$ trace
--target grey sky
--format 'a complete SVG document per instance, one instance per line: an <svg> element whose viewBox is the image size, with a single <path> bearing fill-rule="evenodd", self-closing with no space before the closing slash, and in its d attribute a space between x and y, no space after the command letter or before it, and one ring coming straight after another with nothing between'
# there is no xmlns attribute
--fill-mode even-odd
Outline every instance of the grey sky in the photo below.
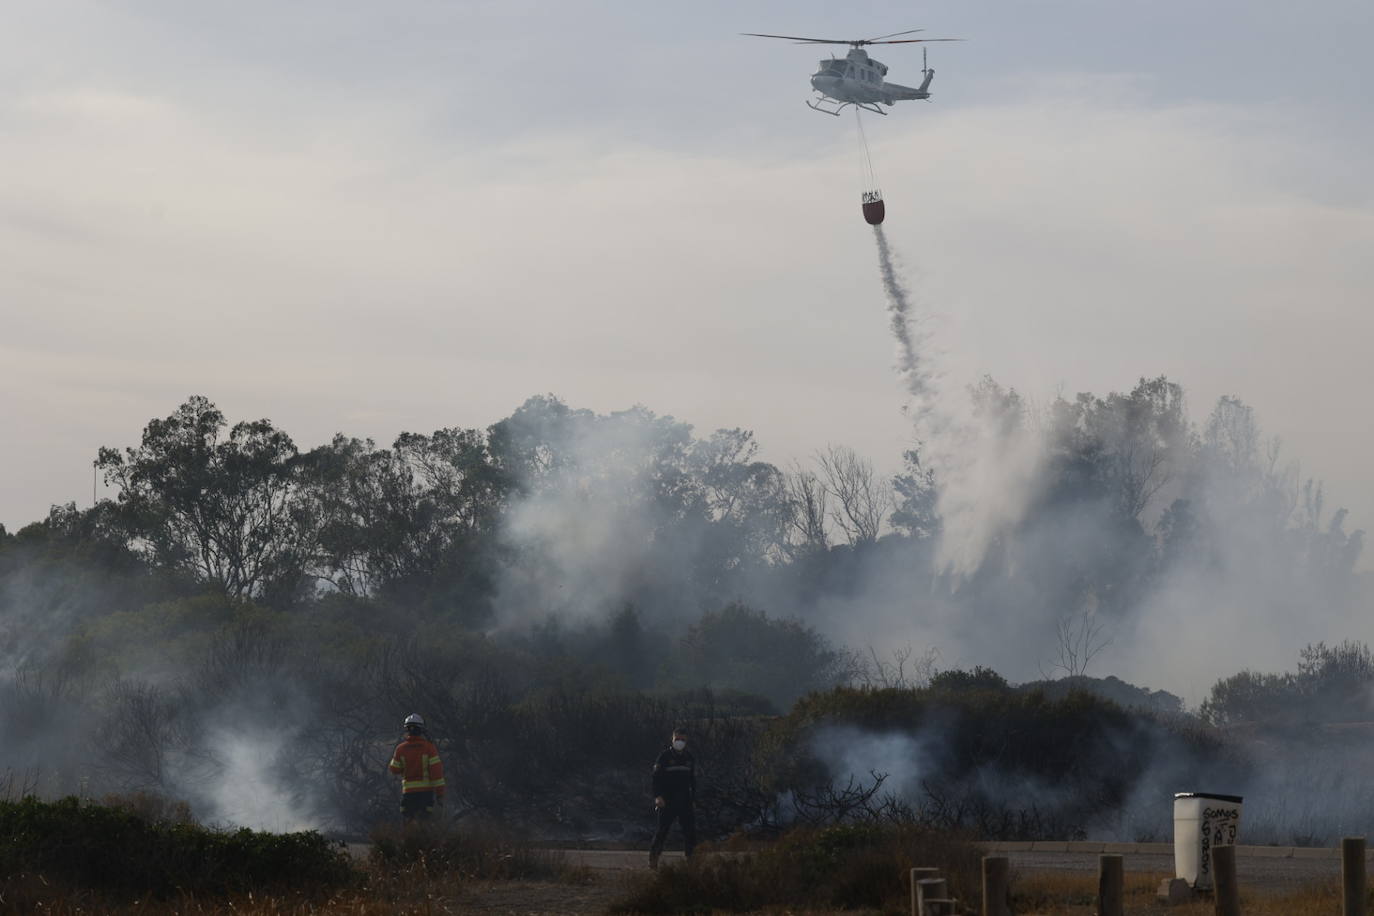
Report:
<svg viewBox="0 0 1374 916"><path fill-rule="evenodd" d="M1166 373L1188 388L1198 420L1221 393L1240 395L1362 528L1374 524L1374 427L1367 401L1374 239L1369 2L1262 3L1106 2L815 3L566 4L522 2L73 3L15 3L0 39L0 406L0 521L13 528L42 517L51 503L90 500L90 463L98 446L133 444L144 423L202 392L235 420L269 416L307 448L340 431L388 442L400 431L490 424L537 392L603 411L638 403L698 425L753 427L768 458L781 463L841 441L892 467L909 439L869 233L860 220L852 118L827 119L802 107L818 49L736 36L741 30L860 36L920 27L971 41L933 47L935 103L906 103L867 124L889 210L888 234L907 265L949 379L971 381L984 371L1042 403L1060 392L1127 390L1139 376ZM877 51L899 83L919 80L919 49Z"/></svg>

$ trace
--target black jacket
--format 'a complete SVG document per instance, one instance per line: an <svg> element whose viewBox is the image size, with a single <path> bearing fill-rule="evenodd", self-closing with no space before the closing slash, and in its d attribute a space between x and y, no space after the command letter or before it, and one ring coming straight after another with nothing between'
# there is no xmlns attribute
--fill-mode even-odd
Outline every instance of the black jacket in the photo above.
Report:
<svg viewBox="0 0 1374 916"><path fill-rule="evenodd" d="M694 758L689 750L679 752L670 747L660 753L653 767L652 792L655 797L662 797L671 802L690 802L694 799L696 786Z"/></svg>

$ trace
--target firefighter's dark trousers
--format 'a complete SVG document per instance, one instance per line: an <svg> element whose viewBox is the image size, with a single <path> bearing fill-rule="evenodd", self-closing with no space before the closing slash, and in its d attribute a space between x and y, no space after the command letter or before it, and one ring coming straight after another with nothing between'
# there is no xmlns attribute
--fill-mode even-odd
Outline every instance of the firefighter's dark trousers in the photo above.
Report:
<svg viewBox="0 0 1374 916"><path fill-rule="evenodd" d="M401 803L401 813L405 823L429 820L433 813L436 800L435 793L430 791L403 793Z"/></svg>
<svg viewBox="0 0 1374 916"><path fill-rule="evenodd" d="M691 857L695 843L695 831L694 812L690 799L681 799L667 798L665 806L658 811L658 825L650 850L651 858L656 861L663 849L667 835L674 820L679 822L683 834L685 855Z"/></svg>

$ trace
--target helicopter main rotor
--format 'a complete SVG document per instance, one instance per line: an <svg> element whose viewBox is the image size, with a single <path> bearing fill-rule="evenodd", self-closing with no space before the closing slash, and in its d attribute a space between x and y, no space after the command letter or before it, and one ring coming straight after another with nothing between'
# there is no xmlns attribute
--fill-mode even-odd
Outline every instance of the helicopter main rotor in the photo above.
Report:
<svg viewBox="0 0 1374 916"><path fill-rule="evenodd" d="M925 43L939 41L963 41L958 38L933 38L903 39L897 37L925 31L922 29L914 29L865 39L834 39L779 35L763 33L739 33L746 36L773 38L792 41L798 44L829 44L848 45L856 49L867 45L880 44Z"/></svg>

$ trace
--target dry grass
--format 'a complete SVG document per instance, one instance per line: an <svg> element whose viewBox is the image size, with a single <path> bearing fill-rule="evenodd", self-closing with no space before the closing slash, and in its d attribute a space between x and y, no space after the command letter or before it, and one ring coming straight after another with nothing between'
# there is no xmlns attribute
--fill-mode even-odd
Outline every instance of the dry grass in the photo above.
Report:
<svg viewBox="0 0 1374 916"><path fill-rule="evenodd" d="M1014 912L1041 916L1092 916L1096 913L1095 898L1097 887L1097 876L1062 872L1022 872L1014 874L1012 886ZM1338 880L1315 882L1299 890L1271 893L1242 891L1241 907L1246 916L1337 916L1341 911L1341 890ZM1214 916L1214 904L1210 898L1201 898L1182 906L1164 907L1157 902L1156 895L1161 882L1173 875L1161 873L1126 873L1125 878L1125 913L1131 916Z"/></svg>
<svg viewBox="0 0 1374 916"><path fill-rule="evenodd" d="M907 879L911 862L927 863L942 870L954 895L968 899L978 886L980 851L970 841L957 835L919 827L869 824L840 826L821 829L798 828L753 852L719 856L703 855L641 874L611 911L625 914L730 913L775 912L779 913L824 912L831 910L899 912L909 898Z"/></svg>
<svg viewBox="0 0 1374 916"><path fill-rule="evenodd" d="M62 916L92 916L106 913L145 916L236 914L243 916L346 916L408 916L414 914L544 914L564 916L603 914L645 875L634 873L594 875L584 868L548 873L544 880L490 880L452 872L436 874L419 863L398 867L369 862L364 867L366 881L358 887L323 897L308 898L285 895L241 895L207 898L183 896L165 900L112 901L94 893L59 889L32 876L19 875L0 880L0 914L41 912ZM1024 916L1094 916L1097 876L1064 872L1018 870L1013 875L1013 911ZM1314 883L1300 890L1243 893L1242 910L1246 916L1335 916L1341 912L1339 881L1332 879ZM1130 872L1126 873L1126 916L1213 916L1210 898L1173 908L1160 907L1155 897L1159 885L1169 874ZM891 908L839 910L802 904L759 912L796 916L889 916L906 910ZM969 912L976 912L976 901L970 901Z"/></svg>

